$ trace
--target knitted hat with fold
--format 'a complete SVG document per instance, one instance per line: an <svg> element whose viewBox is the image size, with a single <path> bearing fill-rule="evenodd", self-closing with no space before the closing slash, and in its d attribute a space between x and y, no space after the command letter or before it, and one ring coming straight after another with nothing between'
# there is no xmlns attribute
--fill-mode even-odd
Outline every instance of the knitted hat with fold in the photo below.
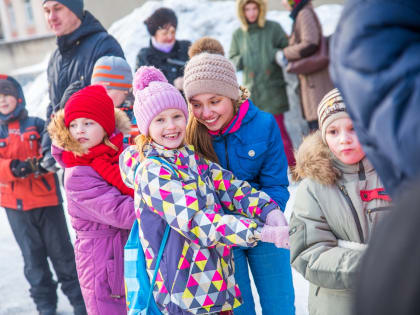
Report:
<svg viewBox="0 0 420 315"><path fill-rule="evenodd" d="M162 72L154 67L142 66L137 71L134 76L133 87L135 99L133 109L138 127L141 133L146 136L149 134L149 127L151 122L155 116L168 109L178 109L182 111L185 116L186 120L188 120L188 108L183 96L173 85L169 84L166 78Z"/></svg>
<svg viewBox="0 0 420 315"><path fill-rule="evenodd" d="M321 101L318 107L318 115L319 129L321 130L323 142L326 143L326 130L329 125L336 120L342 118L348 118L349 116L346 110L346 107L342 97L339 91L335 88L326 94Z"/></svg>
<svg viewBox="0 0 420 315"><path fill-rule="evenodd" d="M193 56L187 64L184 71L184 92L188 100L194 96L199 94L212 93L227 97L233 100L238 100L240 96L240 92L239 85L237 81L235 68L231 61L222 55L204 52L197 55Z"/></svg>
<svg viewBox="0 0 420 315"><path fill-rule="evenodd" d="M86 118L94 120L101 125L109 136L115 131L115 118L113 101L108 95L104 87L100 85L92 85L87 87L86 87L72 95L67 102L64 109L64 120L67 129L72 121L78 118Z"/></svg>
<svg viewBox="0 0 420 315"><path fill-rule="evenodd" d="M53 0L62 4L68 8L70 10L81 20L83 20L84 4L83 0ZM52 0L44 0L43 3L43 4L47 2Z"/></svg>
<svg viewBox="0 0 420 315"><path fill-rule="evenodd" d="M127 91L131 89L132 85L133 77L131 69L128 63L123 58L116 56L103 56L96 61L93 71L92 75L91 84L102 84L108 89L114 89Z"/></svg>

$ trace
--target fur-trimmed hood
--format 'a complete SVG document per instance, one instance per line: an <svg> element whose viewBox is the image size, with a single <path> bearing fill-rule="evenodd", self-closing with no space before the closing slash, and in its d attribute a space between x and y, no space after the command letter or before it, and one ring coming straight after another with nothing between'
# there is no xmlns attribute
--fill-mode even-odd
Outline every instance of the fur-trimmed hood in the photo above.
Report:
<svg viewBox="0 0 420 315"><path fill-rule="evenodd" d="M82 155L87 153L75 139L71 135L68 128L65 126L64 119L64 109L61 109L56 113L48 126L48 131L52 140L54 145L66 151L72 152L76 155ZM126 113L119 109L115 108L114 112L115 114L116 130L125 134L129 133L131 125L130 121Z"/></svg>
<svg viewBox="0 0 420 315"><path fill-rule="evenodd" d="M329 185L334 184L341 175L341 171L335 166L333 161L334 159L332 153L326 144L322 140L320 131L318 131L305 138L297 151L295 155L296 161L296 165L292 170L292 177L294 181L299 181L305 178L310 178L322 184Z"/></svg>
<svg viewBox="0 0 420 315"><path fill-rule="evenodd" d="M267 0L237 0L236 3L237 9L237 13L241 23L241 26L244 31L248 31L249 24L248 23L245 17L244 12L244 8L247 3L252 2L256 3L258 5L259 9L259 15L257 21L258 26L261 28L265 26L267 9Z"/></svg>

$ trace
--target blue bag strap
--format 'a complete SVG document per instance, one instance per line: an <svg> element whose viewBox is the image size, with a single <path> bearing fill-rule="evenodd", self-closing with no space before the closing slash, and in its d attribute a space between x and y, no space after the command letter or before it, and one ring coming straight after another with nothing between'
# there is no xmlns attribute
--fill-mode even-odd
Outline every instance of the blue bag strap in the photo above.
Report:
<svg viewBox="0 0 420 315"><path fill-rule="evenodd" d="M153 291L160 263L166 245L170 230L170 226L167 223L164 233L163 239L162 239L156 262L156 264L154 274L152 279L150 288L147 300L147 304L145 310L145 314L147 314L153 295ZM158 161L167 166L173 171L173 173L178 175L179 176L175 169L174 170L173 166L163 159L155 156L151 156L153 157L148 157L149 159L153 159Z"/></svg>

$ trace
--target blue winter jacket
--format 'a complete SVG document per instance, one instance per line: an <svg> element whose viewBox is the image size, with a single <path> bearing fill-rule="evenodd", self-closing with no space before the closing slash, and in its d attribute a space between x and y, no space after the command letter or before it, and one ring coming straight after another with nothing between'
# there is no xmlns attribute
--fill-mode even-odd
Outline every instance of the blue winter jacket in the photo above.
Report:
<svg viewBox="0 0 420 315"><path fill-rule="evenodd" d="M388 191L395 197L403 190L408 181L420 175L420 5L420 1L406 0L348 0L344 9L330 48L331 60L330 70L333 80L345 99L349 113L354 122L354 127L368 157L374 166Z"/></svg>
<svg viewBox="0 0 420 315"><path fill-rule="evenodd" d="M249 99L241 105L239 110L231 122L224 130L213 136L213 146L223 168L230 170L237 178L249 182L255 189L265 191L280 207L284 211L289 198L287 170L288 165L279 128L273 115L259 110Z"/></svg>
<svg viewBox="0 0 420 315"><path fill-rule="evenodd" d="M124 58L124 54L120 45L115 38L108 34L106 30L96 18L90 12L85 11L81 25L73 32L63 36L57 37L57 48L52 55L50 59L47 71L47 75L49 84L49 93L50 103L47 108L46 127L49 124L51 115L55 113L64 106L65 102L62 96L66 94L66 98L71 97L71 93L91 84L90 83L94 65L99 58L103 56L116 56ZM42 142L43 152L50 149L51 143L48 137L44 137Z"/></svg>

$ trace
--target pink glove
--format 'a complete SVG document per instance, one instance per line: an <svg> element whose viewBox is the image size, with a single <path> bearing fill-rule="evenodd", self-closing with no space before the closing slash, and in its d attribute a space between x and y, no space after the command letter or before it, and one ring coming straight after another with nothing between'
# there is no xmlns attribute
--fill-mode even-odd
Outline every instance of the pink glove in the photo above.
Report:
<svg viewBox="0 0 420 315"><path fill-rule="evenodd" d="M289 230L288 226L274 226L264 225L261 232L261 240L264 242L274 243L276 247L281 248L290 249L289 240Z"/></svg>
<svg viewBox="0 0 420 315"><path fill-rule="evenodd" d="M266 218L266 222L265 223L270 226L287 226L288 224L286 219L282 211L278 210L272 210L267 216Z"/></svg>

